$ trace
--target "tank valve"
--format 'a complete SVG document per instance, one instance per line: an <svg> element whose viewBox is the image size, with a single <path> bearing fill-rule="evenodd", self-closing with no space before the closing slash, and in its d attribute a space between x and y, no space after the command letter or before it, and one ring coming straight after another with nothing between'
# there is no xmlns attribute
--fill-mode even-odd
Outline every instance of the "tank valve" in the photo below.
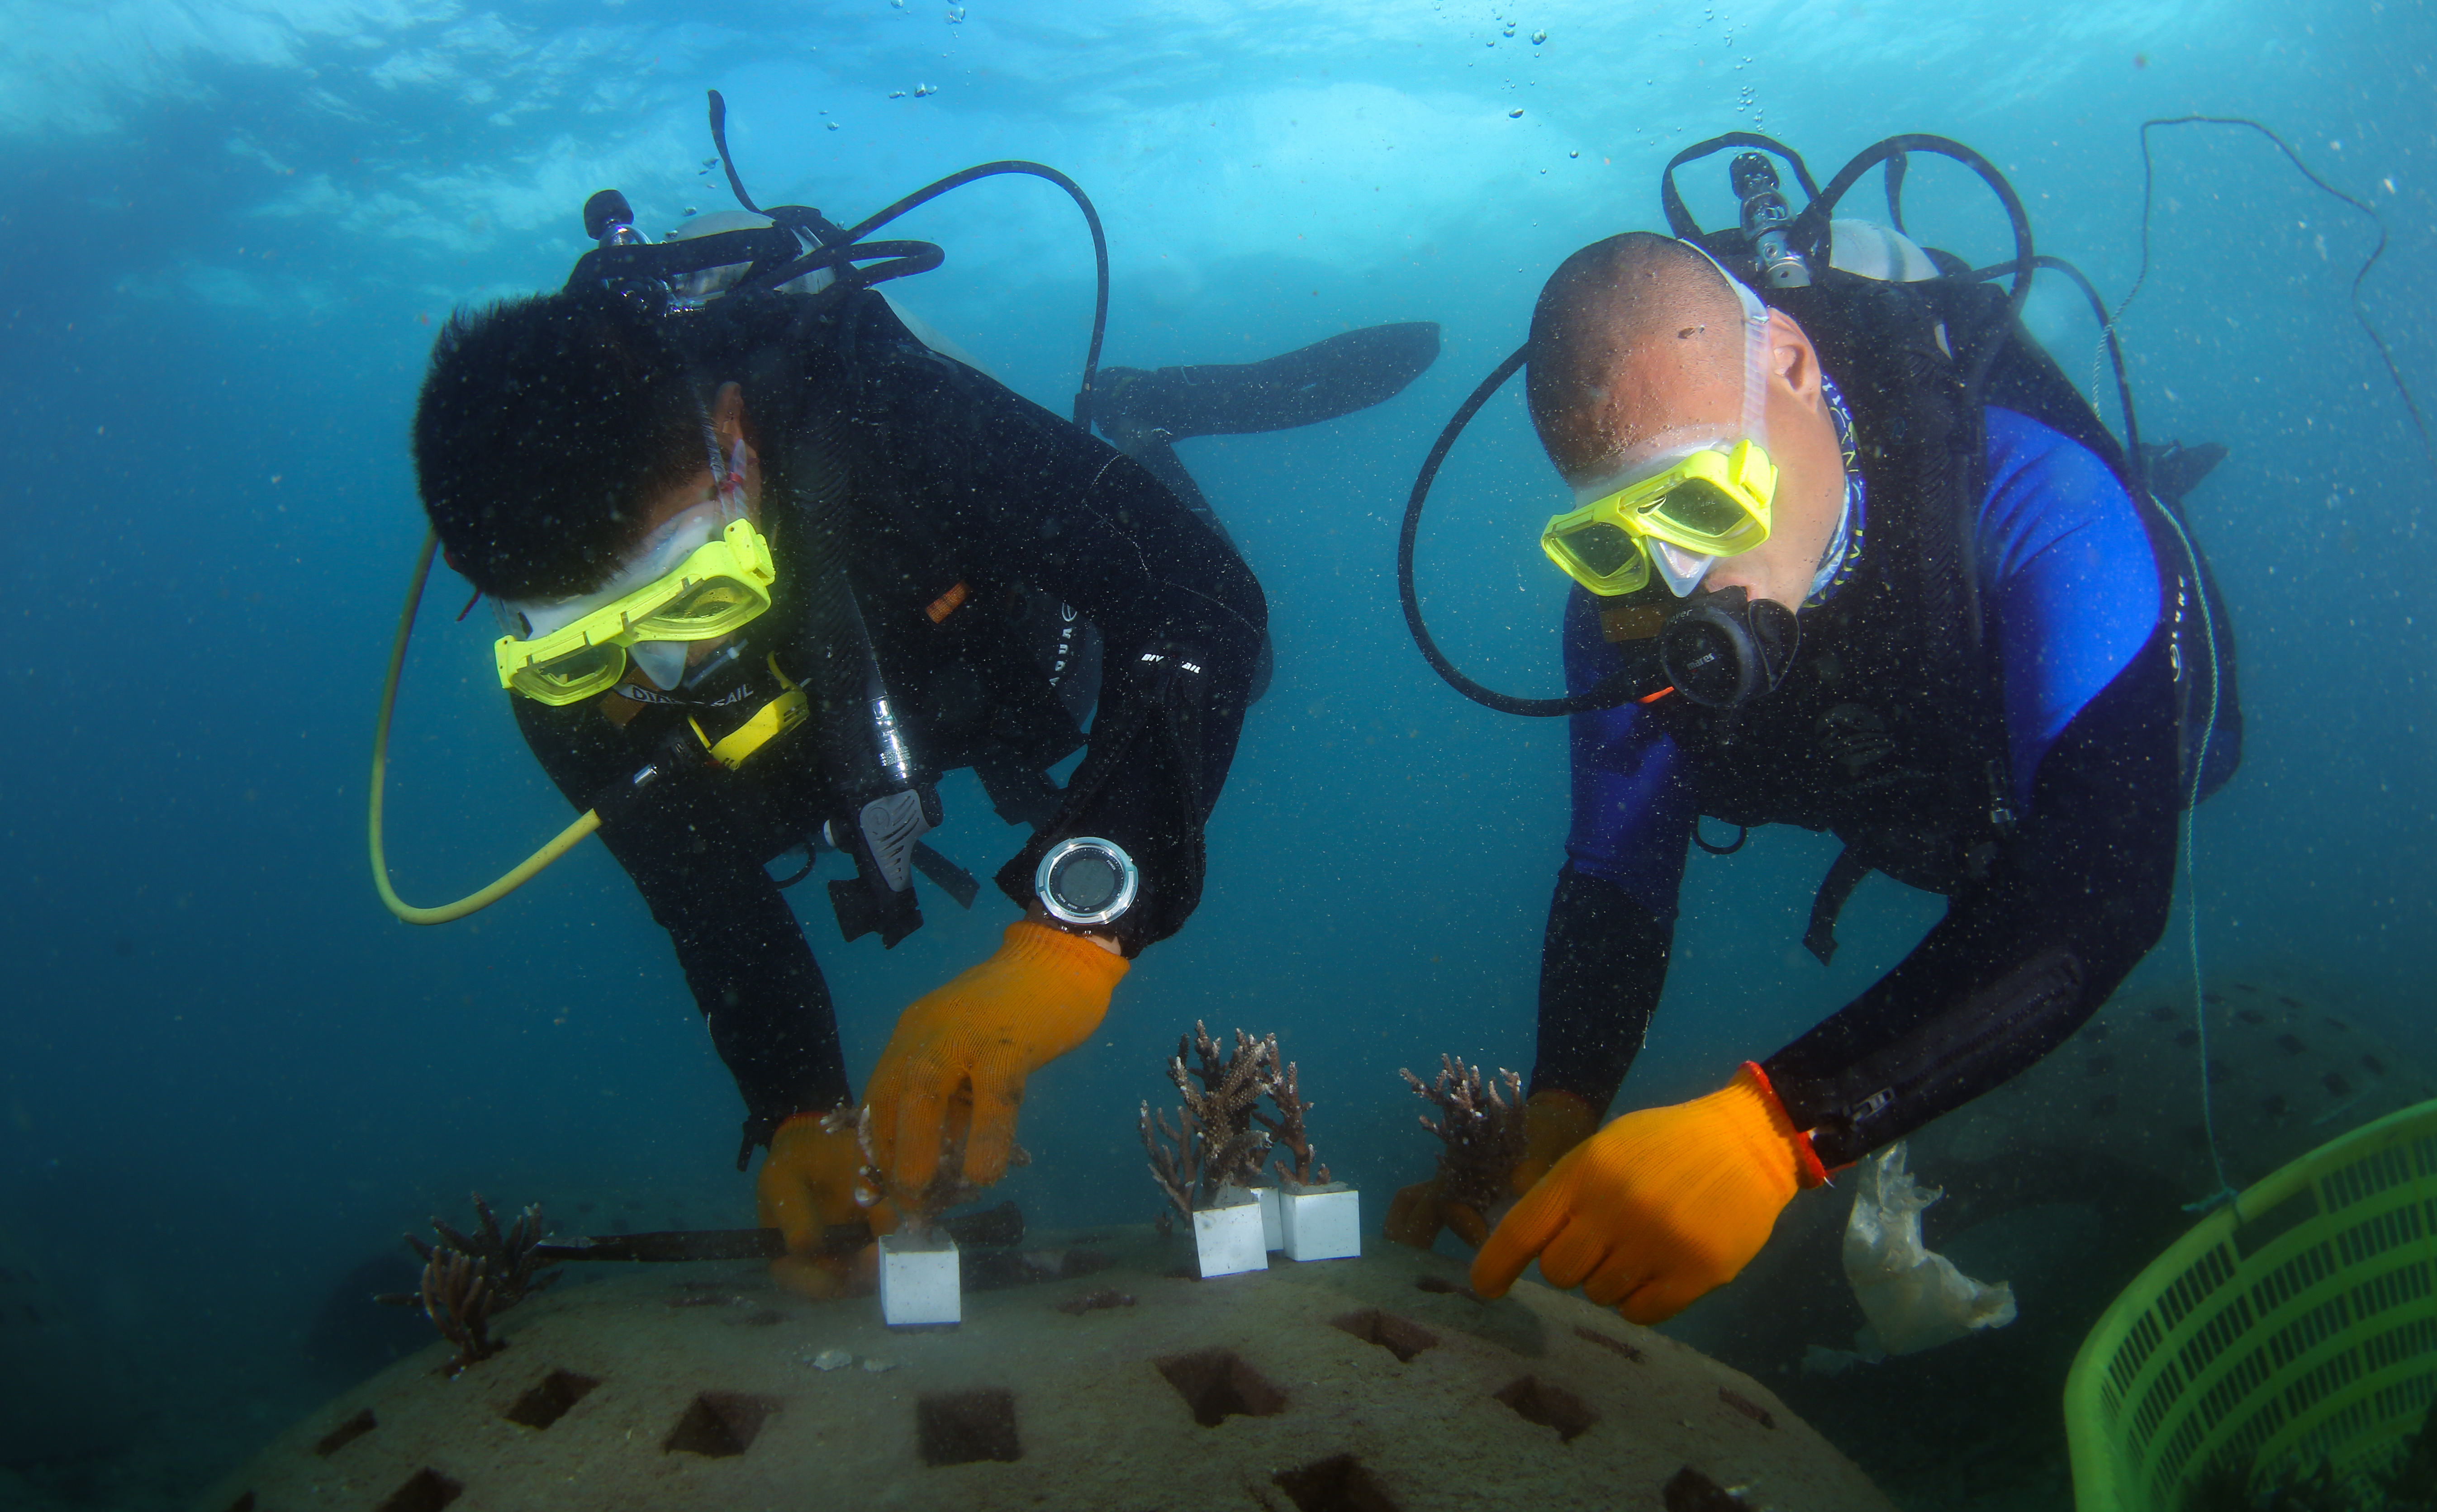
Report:
<svg viewBox="0 0 2437 1512"><path fill-rule="evenodd" d="M1812 282L1811 272L1803 257L1790 247L1784 231L1793 215L1781 191L1778 172L1765 155L1755 151L1739 154L1730 164L1730 184L1741 204L1741 227L1762 279L1773 288L1807 287Z"/></svg>

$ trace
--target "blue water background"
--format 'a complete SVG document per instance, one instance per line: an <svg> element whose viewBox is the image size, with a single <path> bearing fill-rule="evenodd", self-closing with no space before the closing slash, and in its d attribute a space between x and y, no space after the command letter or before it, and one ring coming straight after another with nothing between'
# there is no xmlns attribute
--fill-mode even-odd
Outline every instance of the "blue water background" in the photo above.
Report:
<svg viewBox="0 0 2437 1512"><path fill-rule="evenodd" d="M2431 393L2436 29L2425 4L1415 5L973 4L960 24L938 6L445 5L9 6L0 71L0 693L13 713L0 756L0 1212L91 1331L135 1360L145 1405L199 1477L315 1400L295 1353L337 1276L434 1208L593 1186L684 1192L700 1225L749 1224L750 1183L731 1171L738 1106L659 931L597 844L470 924L410 930L373 898L363 854L365 768L382 661L422 527L403 441L433 324L454 304L556 285L576 254L583 197L619 184L656 232L730 201L702 165L704 87L727 93L738 162L756 194L852 218L944 172L998 156L1060 165L1096 198L1115 265L1108 360L1137 365L1252 358L1375 321L1441 321L1446 355L1404 397L1330 426L1183 447L1268 589L1278 663L1211 827L1208 893L1189 929L1139 963L1097 1038L1036 1079L1021 1137L1036 1161L1008 1187L1043 1225L1143 1219L1154 1209L1133 1121L1183 1027L1273 1029L1301 1069L1324 1157L1364 1189L1369 1220L1431 1156L1396 1072L1447 1051L1528 1068L1540 928L1567 817L1563 730L1465 704L1413 654L1394 604L1394 526L1416 464L1453 405L1519 339L1539 282L1575 246L1657 220L1655 175L1672 149L1754 122L1802 149L1819 176L1886 132L1937 130L1972 143L2013 177L2042 238L2121 299L2139 263L2140 119L2194 111L2263 116L2332 181L2376 204L2395 236L2362 295L2423 393ZM2427 1003L2433 908L2430 462L2345 298L2376 233L2246 131L2184 127L2160 135L2150 278L2125 322L2147 434L2232 447L2191 508L2238 625L2250 739L2240 779L2199 815L2199 931L2214 966L2327 982L2423 1065L2437 1065ZM1692 859L1674 978L1628 1103L1696 1093L1809 1026L1901 957L1938 905L1874 878L1850 907L1832 970L1797 947L1828 840L1767 830L1733 860ZM436 576L409 659L390 789L392 863L408 897L437 902L486 881L569 817L517 739L460 582ZM1420 559L1430 618L1456 659L1494 685L1553 689L1562 586L1533 544L1560 494L1511 391L1477 423L1442 478ZM892 290L1028 397L1067 409L1089 321L1089 247L1072 205L1035 181L967 188L897 228L948 248L945 268ZM858 1084L903 1003L987 952L1011 909L929 901L930 927L896 951L843 945L810 888L795 895L832 984ZM1917 160L1906 200L1914 234L1988 263L2007 250L1992 204L1959 169ZM959 774L939 847L986 873L1017 843ZM2078 378L2092 373L2095 327L2064 285L2046 280L2028 319ZM1705 222L1728 215L1720 158L1685 181ZM2148 972L2183 975L2182 913Z"/></svg>

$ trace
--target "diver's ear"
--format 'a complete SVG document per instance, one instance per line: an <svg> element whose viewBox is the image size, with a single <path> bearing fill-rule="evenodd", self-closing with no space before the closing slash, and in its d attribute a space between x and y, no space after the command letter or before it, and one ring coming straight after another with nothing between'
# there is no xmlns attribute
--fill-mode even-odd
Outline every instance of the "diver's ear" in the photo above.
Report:
<svg viewBox="0 0 2437 1512"><path fill-rule="evenodd" d="M1772 375L1784 384L1797 400L1807 405L1818 399L1820 389L1819 366L1815 349L1797 322L1782 310L1771 310L1769 319L1768 356Z"/></svg>

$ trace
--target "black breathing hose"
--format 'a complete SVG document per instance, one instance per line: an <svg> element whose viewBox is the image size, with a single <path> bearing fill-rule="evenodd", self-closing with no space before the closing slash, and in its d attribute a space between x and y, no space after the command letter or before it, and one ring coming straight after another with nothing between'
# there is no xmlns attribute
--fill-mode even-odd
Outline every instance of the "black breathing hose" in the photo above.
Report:
<svg viewBox="0 0 2437 1512"><path fill-rule="evenodd" d="M1426 627L1414 581L1414 554L1420 518L1432 481L1459 435L1478 411L1528 360L1529 343L1517 349L1477 387L1443 429L1421 468L1409 499L1400 530L1397 558L1398 591L1410 633L1424 659L1447 684L1468 699L1499 712L1526 717L1556 717L1614 707L1657 687L1637 688L1630 669L1614 673L1586 693L1552 698L1519 698L1495 691L1470 679L1451 664L1435 643Z"/></svg>
<svg viewBox="0 0 2437 1512"><path fill-rule="evenodd" d="M945 255L936 245L920 242L864 243L863 238L911 211L954 189L987 177L1017 174L1043 179L1068 193L1083 215L1094 243L1096 275L1095 312L1081 382L1074 406L1075 423L1089 428L1112 287L1104 227L1086 193L1070 176L1044 165L1025 160L999 160L960 170L911 193L844 231L814 212L793 212L791 206L763 211L748 196L732 163L726 138L726 105L715 89L709 93L711 135L732 192L746 211L768 216L817 243L815 250L755 282L772 288L824 268L833 270L841 287L860 287L938 267ZM855 269L854 262L874 257L891 258L872 268Z"/></svg>

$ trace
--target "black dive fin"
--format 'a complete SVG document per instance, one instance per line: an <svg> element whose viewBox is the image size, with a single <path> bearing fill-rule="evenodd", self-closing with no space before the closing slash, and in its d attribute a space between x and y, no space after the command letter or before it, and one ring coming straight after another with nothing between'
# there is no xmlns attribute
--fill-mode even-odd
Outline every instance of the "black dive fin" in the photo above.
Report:
<svg viewBox="0 0 2437 1512"><path fill-rule="evenodd" d="M1171 441L1204 435L1264 432L1306 426L1345 415L1392 398L1432 364L1440 349L1440 326L1434 322L1391 323L1347 332L1257 363L1167 367L1153 372L1121 368L1103 369L1094 420L1121 449L1133 450L1128 442L1147 432L1162 432Z"/></svg>
<svg viewBox="0 0 2437 1512"><path fill-rule="evenodd" d="M2227 448L2220 443L2205 443L2187 447L2179 442L2165 445L2144 442L2140 447L2142 468L2150 491L2160 496L2178 503L2202 480L2227 456Z"/></svg>

